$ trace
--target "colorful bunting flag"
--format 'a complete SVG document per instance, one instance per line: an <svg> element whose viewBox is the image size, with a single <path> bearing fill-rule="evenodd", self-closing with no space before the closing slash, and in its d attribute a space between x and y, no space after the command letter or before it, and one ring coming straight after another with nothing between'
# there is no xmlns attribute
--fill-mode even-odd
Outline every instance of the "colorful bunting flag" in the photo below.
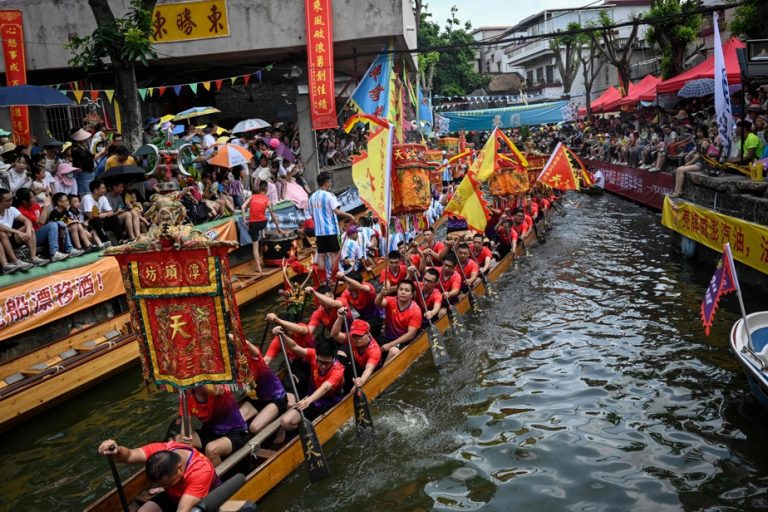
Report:
<svg viewBox="0 0 768 512"><path fill-rule="evenodd" d="M181 85L176 85L172 87L174 92L179 97L183 86Z"/></svg>
<svg viewBox="0 0 768 512"><path fill-rule="evenodd" d="M193 93L194 94L196 95L198 87L198 83L191 83L189 84L188 84Z"/></svg>
<svg viewBox="0 0 768 512"><path fill-rule="evenodd" d="M73 92L75 99L78 104L80 104L84 93L84 91L80 90L75 90L71 92Z"/></svg>
<svg viewBox="0 0 768 512"><path fill-rule="evenodd" d="M111 104L115 91L111 89L108 89L104 91L107 98Z"/></svg>
<svg viewBox="0 0 768 512"><path fill-rule="evenodd" d="M490 212L478 184L474 179L471 173L467 173L459 186L456 190L451 200L445 208L444 214L454 215L465 219L469 228L479 231L484 231L486 227Z"/></svg>
<svg viewBox="0 0 768 512"><path fill-rule="evenodd" d="M160 97L162 97L166 89L166 87L165 86L161 86L157 88L159 94L157 95Z"/></svg>
<svg viewBox="0 0 768 512"><path fill-rule="evenodd" d="M559 142L537 179L540 182L550 187L562 190L579 190L580 187L576 175L576 171L566 147Z"/></svg>
<svg viewBox="0 0 768 512"><path fill-rule="evenodd" d="M215 82L216 90L219 91L220 91L223 83L223 79L213 81Z"/></svg>
<svg viewBox="0 0 768 512"><path fill-rule="evenodd" d="M96 102L98 99L100 95L100 91L98 90L90 90L89 92L90 98L91 96L92 101Z"/></svg>
<svg viewBox="0 0 768 512"><path fill-rule="evenodd" d="M205 90L209 91L211 86L211 85L210 81L203 81L205 82L201 82Z"/></svg>
<svg viewBox="0 0 768 512"><path fill-rule="evenodd" d="M250 81L251 77L251 75L249 74L243 75L243 78L244 85L248 85Z"/></svg>
<svg viewBox="0 0 768 512"><path fill-rule="evenodd" d="M147 89L145 88L139 88L138 91L141 99L144 100L145 100L147 93Z"/></svg>

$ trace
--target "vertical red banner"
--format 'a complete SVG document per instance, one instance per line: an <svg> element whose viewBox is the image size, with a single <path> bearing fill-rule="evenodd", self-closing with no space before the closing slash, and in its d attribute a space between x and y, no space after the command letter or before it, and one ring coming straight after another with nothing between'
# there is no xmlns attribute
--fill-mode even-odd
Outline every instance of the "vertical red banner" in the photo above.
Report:
<svg viewBox="0 0 768 512"><path fill-rule="evenodd" d="M314 130L319 130L338 127L335 100L334 62L333 45L332 0L305 0L305 7L308 65L308 80L312 126Z"/></svg>
<svg viewBox="0 0 768 512"><path fill-rule="evenodd" d="M22 12L17 10L5 10L0 12L0 38L2 38L3 55L5 64L6 81L8 86L22 85L27 83L26 78L26 64L23 33ZM11 117L13 137L16 143L26 145L30 143L30 127L28 106L12 106L11 111Z"/></svg>

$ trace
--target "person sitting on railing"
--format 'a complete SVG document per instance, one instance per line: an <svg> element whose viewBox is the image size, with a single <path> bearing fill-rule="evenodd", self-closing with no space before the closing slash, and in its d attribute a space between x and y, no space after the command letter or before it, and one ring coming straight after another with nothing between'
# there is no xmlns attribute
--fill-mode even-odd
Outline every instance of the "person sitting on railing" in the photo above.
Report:
<svg viewBox="0 0 768 512"><path fill-rule="evenodd" d="M731 162L747 165L751 163L761 154L763 149L761 145L760 140L752 130L752 124L749 120L745 119L737 123L739 139L734 141L735 155L728 159Z"/></svg>
<svg viewBox="0 0 768 512"><path fill-rule="evenodd" d="M52 262L63 260L71 256L76 257L83 254L82 250L75 249L72 245L69 233L63 222L49 221L49 204L40 205L35 199L30 188L21 188L15 194L15 205L19 212L30 220L35 230L36 242L38 246L47 245ZM59 240L63 240L63 251L59 251L60 247Z"/></svg>
<svg viewBox="0 0 768 512"><path fill-rule="evenodd" d="M704 164L701 158L701 154L705 154L711 142L706 136L705 128L698 126L695 133L696 141L696 146L690 151L686 153L683 165L676 168L674 172L675 176L675 184L673 193L669 197L674 198L681 196L686 173L701 171L704 169Z"/></svg>
<svg viewBox="0 0 768 512"><path fill-rule="evenodd" d="M68 231L72 242L75 248L89 252L94 247L90 235L83 225L83 224L76 220L69 210L69 200L67 194L60 192L53 195L51 201L53 208L49 215L49 219L53 222L61 222L66 225Z"/></svg>
<svg viewBox="0 0 768 512"><path fill-rule="evenodd" d="M166 511L189 512L213 489L221 483L215 471L213 463L196 449L186 444L173 441L162 443L152 443L139 448L130 448L120 445L112 439L107 439L100 444L98 451L100 455L113 457L116 462L132 464L145 464L147 478L165 491L155 495L140 507L137 512L151 512Z"/></svg>

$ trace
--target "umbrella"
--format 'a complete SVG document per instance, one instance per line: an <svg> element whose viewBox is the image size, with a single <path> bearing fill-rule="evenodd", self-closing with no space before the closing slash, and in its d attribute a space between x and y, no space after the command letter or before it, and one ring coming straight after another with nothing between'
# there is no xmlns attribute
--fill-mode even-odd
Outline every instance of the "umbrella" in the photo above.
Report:
<svg viewBox="0 0 768 512"><path fill-rule="evenodd" d="M102 174L100 178L105 181L114 182L122 182L127 183L131 182L144 181L146 178L145 170L139 166L133 165L125 165L123 166L118 166L110 168Z"/></svg>
<svg viewBox="0 0 768 512"><path fill-rule="evenodd" d="M264 120L257 118L252 119L248 119L238 122L232 129L231 133L242 133L252 131L254 131L272 126Z"/></svg>
<svg viewBox="0 0 768 512"><path fill-rule="evenodd" d="M53 88L45 86L23 85L6 87L0 87L0 106L5 107L18 105L27 106L75 105L75 102L59 91Z"/></svg>
<svg viewBox="0 0 768 512"><path fill-rule="evenodd" d="M275 138L271 138L261 137L261 140L265 142L268 146L274 150L276 154L282 158L290 163L295 163L296 159L296 156L293 152L287 145ZM277 141L276 147L272 141Z"/></svg>
<svg viewBox="0 0 768 512"><path fill-rule="evenodd" d="M235 144L225 144L218 147L218 151L216 155L207 162L210 165L214 165L231 169L239 165L247 165L253 155L247 150Z"/></svg>
<svg viewBox="0 0 768 512"><path fill-rule="evenodd" d="M678 93L678 96L682 98L695 98L707 96L714 94L715 88L714 79L708 78L703 78L701 79L697 79L691 80L685 83Z"/></svg>
<svg viewBox="0 0 768 512"><path fill-rule="evenodd" d="M220 110L214 107L210 106L205 106L203 107L193 107L178 113L174 116L172 120L174 122L211 114L220 113Z"/></svg>

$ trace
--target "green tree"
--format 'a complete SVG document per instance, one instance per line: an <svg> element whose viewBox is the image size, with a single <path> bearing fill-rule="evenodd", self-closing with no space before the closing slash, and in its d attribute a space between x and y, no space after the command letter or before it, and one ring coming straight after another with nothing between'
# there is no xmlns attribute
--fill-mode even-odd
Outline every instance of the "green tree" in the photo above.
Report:
<svg viewBox="0 0 768 512"><path fill-rule="evenodd" d="M651 9L643 16L650 24L647 33L647 40L659 47L662 56L661 63L662 78L666 79L678 75L683 72L687 46L697 38L702 19L700 14L695 12L699 7L698 2L691 0L654 0ZM664 20L663 17L678 16L682 14L687 16Z"/></svg>
<svg viewBox="0 0 768 512"><path fill-rule="evenodd" d="M731 32L747 39L768 39L768 7L768 2L765 0L743 0L742 4L736 8L733 19L730 24Z"/></svg>
<svg viewBox="0 0 768 512"><path fill-rule="evenodd" d="M576 77L579 67L579 61L577 58L577 54L581 45L580 39L578 34L574 34L555 37L550 42L550 47L555 53L555 59L559 74L561 78L563 89L563 96L568 97L570 93L572 85ZM567 31L579 30L581 27L579 23L575 22L570 22L567 27Z"/></svg>
<svg viewBox="0 0 768 512"><path fill-rule="evenodd" d="M633 52L639 26L639 21L636 17L627 38L621 36L619 30L613 28L614 22L605 10L601 10L599 14L597 27L594 32L588 33L599 50L611 65L616 68L620 79L626 89L630 81L630 74L629 65Z"/></svg>
<svg viewBox="0 0 768 512"><path fill-rule="evenodd" d="M111 68L114 74L116 92L115 96L121 111L122 125L121 130L127 147L135 149L141 144L141 114L135 68L137 61L147 67L149 61L158 58L150 41L152 26L152 12L157 0L131 0L129 9L124 17L115 17L107 1L103 0L87 0L98 26L92 34L82 37L76 34L71 37L67 47L73 55L68 64L73 67L94 68Z"/></svg>
<svg viewBox="0 0 768 512"><path fill-rule="evenodd" d="M420 2L421 14L418 30L418 44L419 48L436 47L450 47L439 52L439 60L434 66L433 86L432 90L438 94L449 96L454 95L463 96L478 88L486 87L490 82L490 78L476 72L473 66L475 57L473 48L467 45L474 41L470 33L472 25L468 22L462 23L457 17L458 8L454 6L443 30L438 24L430 21L431 15L427 10L427 5Z"/></svg>

